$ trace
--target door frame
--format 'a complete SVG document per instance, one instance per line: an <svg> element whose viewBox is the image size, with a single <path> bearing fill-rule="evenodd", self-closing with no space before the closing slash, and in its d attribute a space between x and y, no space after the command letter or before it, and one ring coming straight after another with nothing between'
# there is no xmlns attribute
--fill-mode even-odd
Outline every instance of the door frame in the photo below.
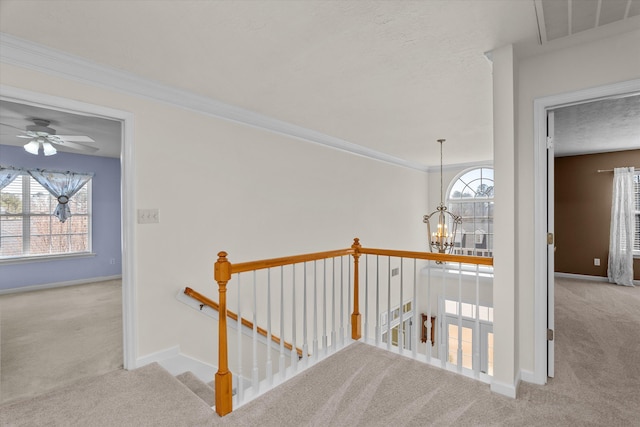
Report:
<svg viewBox="0 0 640 427"><path fill-rule="evenodd" d="M547 317L548 303L547 280L549 272L547 257L547 217L554 214L553 207L549 207L547 201L547 185L553 185L553 181L548 183L547 158L547 111L556 108L640 91L640 79L626 81L560 94L534 99L534 237L534 375L533 382L537 384L545 384L547 380Z"/></svg>
<svg viewBox="0 0 640 427"><path fill-rule="evenodd" d="M132 113L103 106L91 104L74 100L26 90L6 85L0 85L0 94L2 99L19 103L34 105L45 108L64 111L76 114L99 117L121 122L121 152L120 156L121 170L120 184L121 190L121 241L122 263L122 298L123 332L123 367L128 370L136 368L137 352L137 313L134 258L135 250L135 185L133 140L134 134L133 128L134 118Z"/></svg>

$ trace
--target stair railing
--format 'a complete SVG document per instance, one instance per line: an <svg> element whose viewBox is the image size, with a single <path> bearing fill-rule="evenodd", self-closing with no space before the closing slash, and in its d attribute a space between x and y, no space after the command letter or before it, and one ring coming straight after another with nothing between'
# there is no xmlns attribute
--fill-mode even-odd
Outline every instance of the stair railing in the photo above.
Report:
<svg viewBox="0 0 640 427"><path fill-rule="evenodd" d="M309 366L309 353L313 358L312 363L319 360L319 353L325 357L345 345L344 313L352 312L346 317L350 326L350 340L360 340L363 336L360 308L360 255L372 255L378 260L379 256L400 258L402 267L404 259L413 259L415 272L417 259L443 266L453 263L483 265L492 265L492 258L382 249L364 248L360 245L359 239L355 238L350 248L242 263L230 263L227 252L220 252L214 270L214 275L219 291L218 371L215 375L215 410L221 417L233 411L232 375L229 369L228 350L227 317L241 319L241 305L243 297L240 292L240 273L253 272L253 321L250 325L254 328L252 379L252 398L258 395L258 372L256 352L256 338L258 334L256 271L267 269L266 287L267 301L267 343L273 339L271 324L271 269L280 267L280 348L279 380L283 381L286 375L285 360L283 353L285 333L284 329L284 266L291 266L292 275L288 280L292 282L291 333L291 345L295 348L297 337L296 324L300 320L296 313L296 276L296 264L304 264L304 277L302 303L302 318L303 340L301 353L303 366ZM230 314L227 305L227 285L235 274L238 282L237 313ZM273 386L271 351L266 351L268 385ZM307 320L311 316L313 323L313 344L311 354L308 349L308 329ZM379 323L380 311L376 306L375 315L376 346L382 333ZM237 399L243 399L242 363L239 363L239 375ZM365 287L365 304L369 303L369 268L367 256ZM353 264L347 262L347 284L345 293L344 282L345 268L342 261L345 256L353 257ZM307 275L313 277L312 297L308 299ZM316 300L318 296L317 278L322 277L321 302ZM331 260L330 273L331 288L327 287L327 260ZM242 360L241 332L238 332L238 359ZM291 357L290 368L297 369L298 357ZM387 323L387 349L391 344L391 331ZM417 278L413 278L413 295L415 308ZM318 319L322 317L322 338L318 336ZM389 293L388 304L391 298L391 271L389 268ZM307 299L313 306L313 314L307 312ZM369 339L366 335L370 333L369 326L365 325L365 342ZM327 329L327 317L331 320L331 332ZM307 264L314 266L310 275L307 271ZM317 313L317 306L322 306L323 313ZM376 285L376 302L379 297L379 289ZM319 271L316 265L320 260L322 265ZM403 309L400 309L400 320L403 320ZM462 325L462 316L459 311L459 324ZM344 295L349 302L344 308ZM400 299L402 303L402 289L400 285ZM391 311L390 305L388 311L390 321ZM331 295L327 303L327 293ZM417 312L413 316L417 321ZM457 367L460 371L460 360ZM366 324L369 319L365 317ZM425 357L430 358L430 353Z"/></svg>

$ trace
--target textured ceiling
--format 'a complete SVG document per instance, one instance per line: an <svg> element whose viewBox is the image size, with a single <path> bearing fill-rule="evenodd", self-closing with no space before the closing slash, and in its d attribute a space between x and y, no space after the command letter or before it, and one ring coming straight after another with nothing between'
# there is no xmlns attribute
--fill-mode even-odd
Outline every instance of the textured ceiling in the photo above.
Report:
<svg viewBox="0 0 640 427"><path fill-rule="evenodd" d="M572 155L589 154L596 152L617 151L636 149L640 149L640 94L633 96L607 99L560 108L554 110L555 126L554 147L556 157Z"/></svg>
<svg viewBox="0 0 640 427"><path fill-rule="evenodd" d="M507 44L536 47L540 39L535 1L484 0L480 1L271 1L90 1L0 0L0 31L91 60L92 61L332 136L400 158L434 167L439 161L436 139L447 138L444 163L455 164L492 160L492 90L491 65L484 53Z"/></svg>
<svg viewBox="0 0 640 427"><path fill-rule="evenodd" d="M21 146L30 141L16 136L24 134L19 130L25 130L26 126L34 124L33 119L44 119L50 122L49 126L55 130L57 135L76 135L89 136L96 142L83 144L98 149L93 155L108 157L120 157L121 131L121 122L96 117L81 115L29 105L0 100L0 144ZM55 148L60 151L79 154L88 154L83 152L56 145Z"/></svg>

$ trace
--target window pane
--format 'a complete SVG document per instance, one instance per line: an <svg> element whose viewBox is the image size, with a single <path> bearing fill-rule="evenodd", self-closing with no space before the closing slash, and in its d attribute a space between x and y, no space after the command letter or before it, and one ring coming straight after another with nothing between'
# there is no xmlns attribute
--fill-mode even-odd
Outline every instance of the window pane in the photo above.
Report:
<svg viewBox="0 0 640 427"><path fill-rule="evenodd" d="M53 207L53 197L43 188L37 184L41 188L37 189L33 184L31 187L31 198L30 213L35 214L50 214L54 211L55 207Z"/></svg>
<svg viewBox="0 0 640 427"><path fill-rule="evenodd" d="M448 300L445 300L445 309L446 313L457 315L458 312L457 307L457 302Z"/></svg>
<svg viewBox="0 0 640 427"><path fill-rule="evenodd" d="M0 214L18 214L22 213L22 176L18 176L0 192Z"/></svg>
<svg viewBox="0 0 640 427"><path fill-rule="evenodd" d="M21 235L16 237L2 237L0 240L0 256L18 256L22 254L23 241Z"/></svg>
<svg viewBox="0 0 640 427"><path fill-rule="evenodd" d="M469 369L473 368L472 340L473 332L471 328L462 327L462 366ZM458 325L448 324L448 361L453 364L457 364L458 362L457 356L458 346Z"/></svg>
<svg viewBox="0 0 640 427"><path fill-rule="evenodd" d="M52 243L52 253L65 253L69 252L70 247L69 236L65 235L52 235L51 241Z"/></svg>
<svg viewBox="0 0 640 427"><path fill-rule="evenodd" d="M85 235L72 235L71 238L71 246L70 251L73 252L86 252L89 250L88 245L88 241Z"/></svg>
<svg viewBox="0 0 640 427"><path fill-rule="evenodd" d="M32 233L30 240L30 247L29 254L36 255L50 254L51 237L48 235L33 235Z"/></svg>
<svg viewBox="0 0 640 427"><path fill-rule="evenodd" d="M22 174L0 192L0 257L10 257L90 251L89 243L90 221L88 184L75 194L69 203L72 215L64 224L51 215L58 204L57 200L42 186L29 176ZM25 232L28 236L22 237Z"/></svg>

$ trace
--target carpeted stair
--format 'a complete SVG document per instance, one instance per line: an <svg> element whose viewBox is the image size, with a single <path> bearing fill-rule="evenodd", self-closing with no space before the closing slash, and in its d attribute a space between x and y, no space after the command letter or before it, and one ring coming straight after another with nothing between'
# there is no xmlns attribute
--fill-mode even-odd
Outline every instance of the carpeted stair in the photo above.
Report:
<svg viewBox="0 0 640 427"><path fill-rule="evenodd" d="M189 371L188 371L176 376L176 378L206 403L210 406L214 406L214 389L212 384L207 384L200 380L196 375Z"/></svg>

